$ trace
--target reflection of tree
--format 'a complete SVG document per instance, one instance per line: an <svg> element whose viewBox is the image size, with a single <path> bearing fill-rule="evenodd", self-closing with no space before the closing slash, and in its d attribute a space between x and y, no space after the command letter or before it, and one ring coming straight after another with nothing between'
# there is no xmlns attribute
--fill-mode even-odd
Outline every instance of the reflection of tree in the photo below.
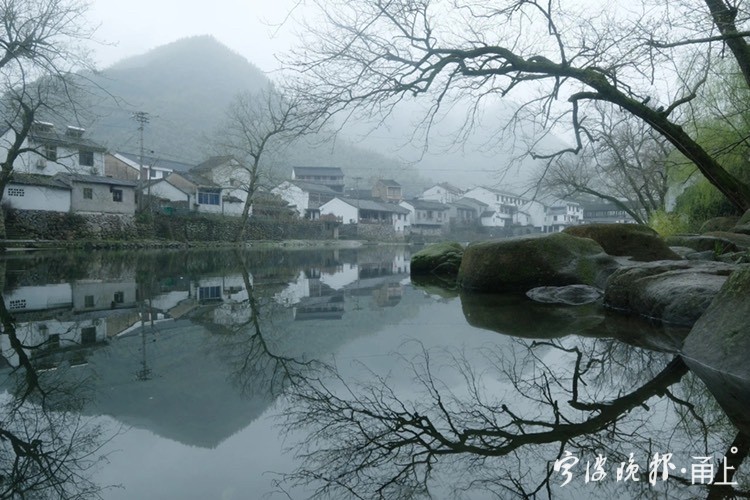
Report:
<svg viewBox="0 0 750 500"><path fill-rule="evenodd" d="M313 487L319 496L346 493L361 498L408 498L430 493L438 482L451 483L456 490L482 488L501 496L552 496L552 463L568 450L582 456L606 455L612 464L620 464L631 452L643 459L641 474L647 473L647 458L655 451L706 455L726 445L716 442L717 423L706 416L705 410L692 404L681 383L689 369L679 357L669 360L663 355L641 351L630 360L618 359L619 343L608 341L584 341L572 348L560 342L518 343L520 350L498 352L485 358L494 371L482 370L462 357L448 356L448 363L436 361L432 352L424 350L414 359L408 359L419 396L404 396L389 379L368 372L368 383L351 382L333 371L328 381L314 380L294 386L286 424L291 429L310 427L310 435L300 446L301 468L287 479ZM656 422L663 421L663 411L675 416L667 433L660 435ZM448 370L454 371L463 382L459 388L438 378ZM633 488L650 488L646 475ZM680 487L692 487L684 482L674 481ZM629 371L630 376L609 375ZM612 480L610 487L621 486Z"/></svg>
<svg viewBox="0 0 750 500"><path fill-rule="evenodd" d="M317 362L281 355L270 339L269 330L273 328L273 312L282 307L270 298L259 293L251 278L245 254L238 252L233 256L236 258L248 297L234 306L244 310L246 314L236 314L248 320L231 325L227 341L232 343L232 364L234 368L234 380L245 395L261 393L274 396L280 394L286 386L295 383L316 367Z"/></svg>
<svg viewBox="0 0 750 500"><path fill-rule="evenodd" d="M98 496L100 489L89 477L93 467L103 458L97 454L103 443L103 429L83 419L79 413L85 398L81 391L81 381L64 381L63 369L45 373L38 372L26 351L40 346L26 346L17 335L14 320L7 310L0 294L0 319L3 328L2 335L8 335L10 345L19 361L19 366L12 373L17 384L13 396L2 407L0 417L0 498L45 498L66 499Z"/></svg>

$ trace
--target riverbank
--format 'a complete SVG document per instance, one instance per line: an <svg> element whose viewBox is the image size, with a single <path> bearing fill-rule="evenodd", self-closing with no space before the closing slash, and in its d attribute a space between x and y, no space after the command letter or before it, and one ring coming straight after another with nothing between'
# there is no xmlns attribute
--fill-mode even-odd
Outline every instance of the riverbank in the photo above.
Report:
<svg viewBox="0 0 750 500"><path fill-rule="evenodd" d="M291 239L289 240L268 240L246 241L241 243L222 241L213 242L201 241L195 241L183 242L167 240L144 240L132 241L110 240L0 240L0 251L15 252L62 249L73 250L126 250L149 249L227 248L264 249L282 248L288 250L299 249L332 248L339 249L358 248L363 246L380 245L395 245L391 242L374 242L358 240L305 240Z"/></svg>

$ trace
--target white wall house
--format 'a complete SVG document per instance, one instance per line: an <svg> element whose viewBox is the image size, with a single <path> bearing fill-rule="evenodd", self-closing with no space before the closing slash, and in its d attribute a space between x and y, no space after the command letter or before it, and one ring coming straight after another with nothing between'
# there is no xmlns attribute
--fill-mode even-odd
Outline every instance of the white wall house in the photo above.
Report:
<svg viewBox="0 0 750 500"><path fill-rule="evenodd" d="M237 216L242 214L252 179L249 171L238 160L231 156L214 156L190 170L222 188L223 214ZM252 215L252 206L250 210Z"/></svg>
<svg viewBox="0 0 750 500"><path fill-rule="evenodd" d="M24 173L41 174L50 176L60 173L78 173L88 175L101 175L104 171L104 158L105 148L84 137L85 129L69 126L63 131L58 131L53 124L45 122L34 122L28 135L21 147L31 149L23 153L14 164L14 171ZM0 138L0 158L6 159L9 147L15 140L15 132L9 128Z"/></svg>
<svg viewBox="0 0 750 500"><path fill-rule="evenodd" d="M6 186L3 195L3 202L13 209L20 210L39 210L65 213L71 210L71 187L57 179L48 176L29 174L14 173L12 179Z"/></svg>
<svg viewBox="0 0 750 500"><path fill-rule="evenodd" d="M409 225L408 210L398 205L379 202L372 200L359 200L337 197L320 206L320 215L332 215L341 219L343 224L377 223L390 225L397 233L402 233Z"/></svg>
<svg viewBox="0 0 750 500"><path fill-rule="evenodd" d="M408 223L412 232L417 232L435 234L440 234L449 222L449 213L450 207L439 202L427 200L415 199L402 201L399 205L409 211L408 219Z"/></svg>
<svg viewBox="0 0 750 500"><path fill-rule="evenodd" d="M448 183L439 183L425 190L419 197L421 199L435 201L446 204L455 202L463 196L463 191L459 188Z"/></svg>
<svg viewBox="0 0 750 500"><path fill-rule="evenodd" d="M527 201L521 197L512 193L502 191L491 188L480 186L471 189L464 194L464 196L478 200L488 205L481 217L481 223L484 226L497 227L509 227L512 225L517 224L516 215Z"/></svg>
<svg viewBox="0 0 750 500"><path fill-rule="evenodd" d="M300 217L315 220L321 216L320 207L340 194L327 186L293 180L283 182L278 186L272 189L271 192L278 195L294 209Z"/></svg>

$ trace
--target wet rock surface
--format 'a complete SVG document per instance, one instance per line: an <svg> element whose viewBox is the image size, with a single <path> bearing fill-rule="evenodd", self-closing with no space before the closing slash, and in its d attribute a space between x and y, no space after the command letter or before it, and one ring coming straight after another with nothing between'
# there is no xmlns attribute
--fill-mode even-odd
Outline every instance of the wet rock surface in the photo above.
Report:
<svg viewBox="0 0 750 500"><path fill-rule="evenodd" d="M536 302L551 304L571 305L574 306L588 304L596 302L602 297L603 293L600 289L587 285L570 285L559 287L537 287L526 292L526 296Z"/></svg>
<svg viewBox="0 0 750 500"><path fill-rule="evenodd" d="M598 243L607 254L614 256L628 256L637 261L649 262L659 260L680 260L680 256L671 250L665 241L653 230L645 226L634 224L586 224L565 228L564 233L579 237L592 239Z"/></svg>

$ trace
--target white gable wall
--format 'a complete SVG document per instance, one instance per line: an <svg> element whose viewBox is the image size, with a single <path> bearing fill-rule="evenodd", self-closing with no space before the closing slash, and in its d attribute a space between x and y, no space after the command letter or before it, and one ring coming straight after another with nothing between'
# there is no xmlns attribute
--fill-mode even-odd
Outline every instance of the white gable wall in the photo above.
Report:
<svg viewBox="0 0 750 500"><path fill-rule="evenodd" d="M321 217L323 215L331 214L337 217L341 217L343 224L354 224L358 223L358 211L357 207L353 206L348 203L343 201L338 198L335 198L320 206Z"/></svg>
<svg viewBox="0 0 750 500"><path fill-rule="evenodd" d="M19 210L38 210L58 212L69 212L71 208L71 191L62 189L54 189L42 186L34 186L10 183L6 187L3 194L3 202L7 203L11 208Z"/></svg>

